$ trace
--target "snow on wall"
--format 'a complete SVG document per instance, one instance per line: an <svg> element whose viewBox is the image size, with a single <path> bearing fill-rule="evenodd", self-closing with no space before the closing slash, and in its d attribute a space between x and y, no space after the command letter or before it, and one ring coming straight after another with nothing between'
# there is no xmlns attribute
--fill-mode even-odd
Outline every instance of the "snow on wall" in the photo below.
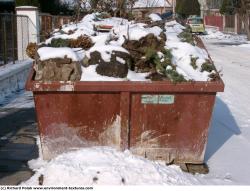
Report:
<svg viewBox="0 0 250 191"><path fill-rule="evenodd" d="M5 97L9 96L15 92L19 90L20 90L24 89L26 80L27 80L28 74L32 66L32 62L31 60L27 60L22 62L18 62L15 64L8 64L4 66L0 67L0 104L4 99Z"/></svg>

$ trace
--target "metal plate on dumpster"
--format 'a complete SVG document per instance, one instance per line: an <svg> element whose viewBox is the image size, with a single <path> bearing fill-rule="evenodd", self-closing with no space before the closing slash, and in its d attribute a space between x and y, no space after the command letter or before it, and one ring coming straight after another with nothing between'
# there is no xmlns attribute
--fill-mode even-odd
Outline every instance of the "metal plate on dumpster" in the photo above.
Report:
<svg viewBox="0 0 250 191"><path fill-rule="evenodd" d="M175 96L173 95L142 95L141 98L141 103L144 104L173 104L174 102L174 100Z"/></svg>

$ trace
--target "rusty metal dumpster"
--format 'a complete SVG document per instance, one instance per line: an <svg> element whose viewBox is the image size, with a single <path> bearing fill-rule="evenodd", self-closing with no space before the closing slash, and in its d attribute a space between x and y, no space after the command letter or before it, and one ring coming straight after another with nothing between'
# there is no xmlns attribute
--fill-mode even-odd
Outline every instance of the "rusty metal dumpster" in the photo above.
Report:
<svg viewBox="0 0 250 191"><path fill-rule="evenodd" d="M168 164L174 161L177 163L189 163L198 164L203 163L208 134L209 126L217 92L224 91L224 85L222 80L211 82L187 82L176 84L166 81L158 82L57 82L45 83L34 81L34 71L32 71L26 85L27 90L33 91L43 154L44 159L49 159L63 152L81 147L102 146L109 146L121 150L129 149L133 153L154 160L165 160Z"/></svg>

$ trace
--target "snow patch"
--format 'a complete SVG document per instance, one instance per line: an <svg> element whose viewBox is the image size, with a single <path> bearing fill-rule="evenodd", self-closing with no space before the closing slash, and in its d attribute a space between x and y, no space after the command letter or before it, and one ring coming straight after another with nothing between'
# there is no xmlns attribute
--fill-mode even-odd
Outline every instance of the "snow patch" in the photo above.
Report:
<svg viewBox="0 0 250 191"><path fill-rule="evenodd" d="M205 72L201 72L201 65L206 62L209 58L208 54L206 50L198 47L199 46L194 46L189 43L185 42L181 42L181 41L178 36L183 30L185 28L175 21L171 21L171 22L166 23L166 32L167 38L166 47L171 50L172 56L173 54L172 63L177 66L176 71L184 76L186 80L204 81L208 81L210 79L209 74L211 73ZM197 59L196 63L198 68L194 69L191 65L191 58L195 58Z"/></svg>
<svg viewBox="0 0 250 191"><path fill-rule="evenodd" d="M250 41L249 44L244 44L237 46L239 47L246 48L250 48Z"/></svg>
<svg viewBox="0 0 250 191"><path fill-rule="evenodd" d="M90 54L93 52L97 51L97 52L101 53L101 55L102 59L106 62L110 62L112 52L115 51L124 52L129 54L129 52L127 50L120 46L108 45L105 45L101 46L93 46L90 50L86 52L87 57L91 58L90 57Z"/></svg>
<svg viewBox="0 0 250 191"><path fill-rule="evenodd" d="M153 162L143 158L134 156L129 151L121 152L115 150L115 149L104 147L93 147L65 153L46 163L40 160L29 162L30 167L37 171L29 180L20 184L23 186L33 185L32 186L38 185L38 178L43 174L43 186L57 185L64 186L97 185L172 185L185 185L198 184L199 180L193 176L182 172L178 166L167 166L159 162Z"/></svg>
<svg viewBox="0 0 250 191"><path fill-rule="evenodd" d="M246 35L227 34L217 30L218 29L210 28L206 28L207 35L203 36L201 36L201 38L209 40L207 39L215 39L220 41L231 42L243 43L247 41L247 39Z"/></svg>
<svg viewBox="0 0 250 191"><path fill-rule="evenodd" d="M73 50L73 49L65 47L61 48L44 47L40 48L39 47L38 51L37 51L40 57L41 62L42 61L55 58L66 58L64 57L70 58L74 61L78 61L79 59L77 55Z"/></svg>
<svg viewBox="0 0 250 191"><path fill-rule="evenodd" d="M149 18L153 21L160 21L163 19L157 14L153 13L149 15Z"/></svg>

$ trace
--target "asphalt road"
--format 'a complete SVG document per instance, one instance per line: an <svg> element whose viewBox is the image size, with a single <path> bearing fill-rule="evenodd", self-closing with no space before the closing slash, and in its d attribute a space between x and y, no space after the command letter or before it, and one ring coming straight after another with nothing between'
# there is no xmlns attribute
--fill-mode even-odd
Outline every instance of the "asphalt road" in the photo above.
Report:
<svg viewBox="0 0 250 191"><path fill-rule="evenodd" d="M38 157L38 148L36 144L36 138L38 134L35 117L35 111L33 105L32 95L29 93L17 92L14 96L6 99L4 103L1 104L0 109L0 185L17 185L22 182L30 178L34 174L28 167L27 162Z"/></svg>

